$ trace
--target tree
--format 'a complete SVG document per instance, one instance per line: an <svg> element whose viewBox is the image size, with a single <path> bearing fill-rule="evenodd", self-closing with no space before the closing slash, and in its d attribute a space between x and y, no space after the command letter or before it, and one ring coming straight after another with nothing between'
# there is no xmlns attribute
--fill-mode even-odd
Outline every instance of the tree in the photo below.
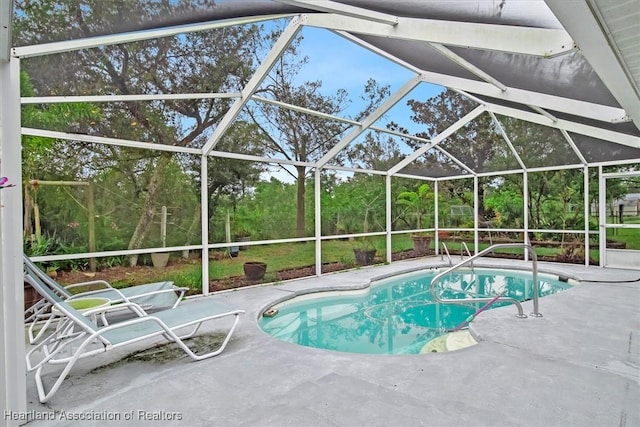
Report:
<svg viewBox="0 0 640 427"><path fill-rule="evenodd" d="M416 217L416 228L422 228L425 226L423 222L423 217L429 214L434 203L434 194L431 190L430 185L425 183L420 185L416 191L405 191L399 194L396 203L399 205L406 206L407 210L412 212Z"/></svg>
<svg viewBox="0 0 640 427"><path fill-rule="evenodd" d="M439 144L474 171L479 172L485 171L489 166L491 162L499 162L511 154L504 149L505 144L501 135L497 132L490 116L486 115L480 115ZM435 97L423 102L411 99L407 102L413 113L412 120L418 123L427 125L425 130L416 135L430 139L436 137L439 133L452 125L477 106L475 102L451 90L445 90ZM443 169L442 164L451 161L442 153L432 149L425 157L425 166L432 168ZM479 214L481 218L485 216L484 201L485 186L479 186L478 191L478 197L480 201ZM406 143L415 149L419 148L419 142L407 139ZM466 190L457 189L458 195L463 195Z"/></svg>
<svg viewBox="0 0 640 427"><path fill-rule="evenodd" d="M331 121L321 117L278 107L264 102L248 108L248 113L270 138L265 147L267 153L274 155L282 155L285 159L303 162L313 162L318 160L334 146L349 126L341 122ZM321 81L306 81L301 84L294 83L308 60L308 57L300 57L298 49L301 38L297 38L275 64L274 70L267 78L258 93L272 99L331 115L342 115L351 102L346 91L342 89L333 94L323 94ZM305 199L307 166L295 166L295 171L284 169L295 181L297 187L296 204L297 208L296 221L296 233L298 237L306 236L305 217ZM374 80L370 78L365 87L364 109L353 119L359 120L369 114L389 93L388 87L379 87ZM275 39L281 31L277 30L264 40L269 41ZM345 153L341 153L335 160L340 164Z"/></svg>
<svg viewBox="0 0 640 427"><path fill-rule="evenodd" d="M27 60L22 63L33 77L35 87L40 95L118 94L220 92L236 91L249 79L254 67L253 54L259 39L259 29L254 26L237 26L229 28L83 50ZM55 39L88 37L171 16L179 16L194 9L190 3L161 0L153 2L106 2L99 0L59 2L51 0L17 0L16 27L17 45L39 43L43 34ZM77 132L181 146L198 146L229 108L229 99L220 99L111 103L103 108L103 121L84 125L72 130ZM135 185L142 203L136 227L129 241L129 249L139 248L150 228L172 153L152 153L134 164L142 165L149 174L140 173L137 166L129 169L132 180L145 176L145 181ZM100 159L94 163L104 162L103 155L117 160L123 150L114 147L89 154L89 159Z"/></svg>
<svg viewBox="0 0 640 427"><path fill-rule="evenodd" d="M363 142L357 142L347 150L347 157L352 166L364 169L379 170L383 171L389 169L402 160L403 157L398 144L390 135L383 136L378 133L367 133Z"/></svg>

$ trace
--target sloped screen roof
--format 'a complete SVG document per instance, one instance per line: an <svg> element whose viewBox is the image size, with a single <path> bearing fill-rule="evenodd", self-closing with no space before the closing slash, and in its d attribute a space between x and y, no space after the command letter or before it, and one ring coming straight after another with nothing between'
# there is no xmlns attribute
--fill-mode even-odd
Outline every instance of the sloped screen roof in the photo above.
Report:
<svg viewBox="0 0 640 427"><path fill-rule="evenodd" d="M237 20L241 24L243 18L270 18L278 16L299 16L301 24L331 30L414 71L422 80L459 91L485 106L488 111L559 128L590 142L604 140L625 147L618 150L629 154L640 148L638 124L633 122L634 112L624 109L544 0L501 1L487 0L438 1L400 0L391 2L386 0L346 0L319 2L304 0L223 0L217 1L141 2L147 13L132 14L130 0L111 0L108 4L112 19L93 24L87 22L84 28L70 28L65 34L41 34L41 44L110 34L179 26L212 21ZM59 6L74 14L75 2L61 1ZM606 157L601 154L595 157L606 162ZM619 155L612 155L611 161L620 160Z"/></svg>

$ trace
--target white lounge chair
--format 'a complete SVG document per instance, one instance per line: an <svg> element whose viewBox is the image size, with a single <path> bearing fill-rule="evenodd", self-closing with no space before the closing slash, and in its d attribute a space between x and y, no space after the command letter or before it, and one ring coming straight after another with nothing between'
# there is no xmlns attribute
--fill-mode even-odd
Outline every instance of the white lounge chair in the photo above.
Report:
<svg viewBox="0 0 640 427"><path fill-rule="evenodd" d="M132 344L145 339L161 336L169 341L174 342L194 360L200 360L218 355L225 349L239 321L239 315L245 311L231 308L210 298L193 301L181 306L148 314L138 304L126 302L113 306L98 308L81 314L44 284L40 277L29 273L24 277L48 302L64 315L55 333L51 334L27 353L26 358L27 370L35 372L35 379L40 402L45 403L53 396L78 360ZM198 355L189 348L183 339L194 336L204 322L219 319L228 316L235 316L235 320L218 348L212 351ZM135 313L137 317L108 325L102 326L91 320L91 315L125 307ZM48 365L61 364L65 366L47 391L42 379L43 368ZM179 335L179 331L185 328L191 328L187 333Z"/></svg>
<svg viewBox="0 0 640 427"><path fill-rule="evenodd" d="M114 304L125 302L134 302L143 307L146 311L167 308L175 308L184 297L189 288L185 287L177 287L170 281L158 282L123 288L115 288L103 280L96 280L63 286L50 277L33 263L27 256L23 254L23 259L25 272L39 278L47 287L64 300L71 300L79 298L107 298ZM35 344L44 334L55 318L50 313L51 304L42 299L26 310L26 322L31 322L28 329L29 344ZM69 292L75 288L96 288L100 288L77 293Z"/></svg>

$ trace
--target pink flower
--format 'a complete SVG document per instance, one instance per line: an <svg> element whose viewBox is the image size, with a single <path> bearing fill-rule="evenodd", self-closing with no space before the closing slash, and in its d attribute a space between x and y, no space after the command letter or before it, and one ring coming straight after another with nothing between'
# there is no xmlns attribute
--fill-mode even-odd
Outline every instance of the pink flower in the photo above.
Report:
<svg viewBox="0 0 640 427"><path fill-rule="evenodd" d="M8 180L8 177L0 177L0 189L6 188L13 187L16 185L14 184L7 184Z"/></svg>

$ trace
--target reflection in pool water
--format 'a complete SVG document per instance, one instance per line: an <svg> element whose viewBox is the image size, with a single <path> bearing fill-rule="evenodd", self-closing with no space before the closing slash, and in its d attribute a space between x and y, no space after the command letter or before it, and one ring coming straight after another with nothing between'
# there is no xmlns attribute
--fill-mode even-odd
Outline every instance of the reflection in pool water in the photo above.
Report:
<svg viewBox="0 0 640 427"><path fill-rule="evenodd" d="M273 317L260 319L260 325L265 332L279 339L306 346L346 352L376 354L417 354L427 342L453 329L481 307L484 303L465 303L464 298L493 297L504 291L506 296L522 301L532 298L532 274L525 272L476 268L472 270L459 270L444 278L438 287L441 297L460 299L461 304L437 304L432 301L430 290L431 279L439 272L434 270L397 276L374 283L365 292L317 293L312 299L308 296L288 301L277 306L278 314ZM538 275L540 296L552 294L572 287L555 276ZM493 304L493 308L510 303L501 302Z"/></svg>

